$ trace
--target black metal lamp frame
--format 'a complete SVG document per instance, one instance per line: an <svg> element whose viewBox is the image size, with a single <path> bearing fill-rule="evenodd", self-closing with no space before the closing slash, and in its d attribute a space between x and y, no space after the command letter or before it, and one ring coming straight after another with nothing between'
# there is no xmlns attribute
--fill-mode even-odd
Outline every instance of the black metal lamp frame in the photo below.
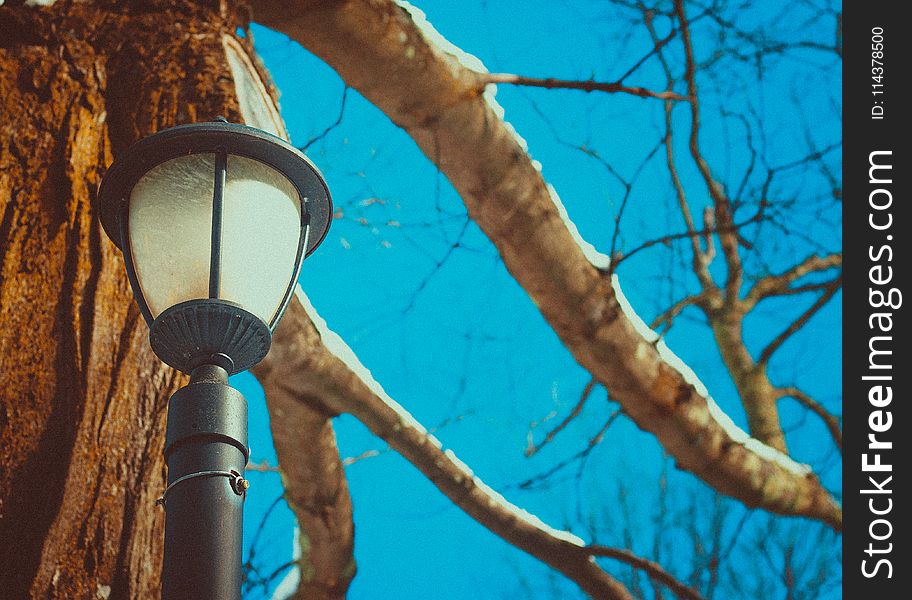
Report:
<svg viewBox="0 0 912 600"><path fill-rule="evenodd" d="M170 366L191 375L190 384L176 392L169 401L165 455L168 467L168 485L159 501L166 509L162 599L239 600L242 581L242 513L247 484L242 475L248 459L246 399L227 384L229 375L250 368L264 358L271 346L271 334L291 300L302 261L324 240L332 218L332 205L328 188L316 167L295 147L265 132L221 119L213 122L178 126L143 139L126 150L106 173L98 194L100 220L108 236L123 252L127 274L141 313L150 327L150 343L155 354ZM169 160L196 153L215 154L211 242L209 298L189 300L168 308L154 318L146 301L134 265L129 236L129 200L133 187L150 169ZM220 298L222 206L230 154L260 161L282 173L296 188L301 202L301 229L292 277L277 310L269 323L233 302Z"/></svg>
<svg viewBox="0 0 912 600"><path fill-rule="evenodd" d="M98 196L101 222L108 235L123 252L127 273L141 312L150 327L150 342L154 351L167 364L186 373L203 364L218 364L231 373L243 371L258 363L268 352L271 342L271 333L289 304L303 258L311 254L326 236L332 217L332 203L328 189L319 171L300 151L283 140L260 130L224 121L213 121L170 128L137 142L118 158L105 175ZM138 180L154 167L171 159L198 153L215 154L215 162L210 267L209 298L192 300L169 307L154 319L136 273L129 237L129 196ZM293 274L277 311L269 323L232 302L219 298L222 207L228 155L238 155L264 163L283 174L297 190L301 201L301 230Z"/></svg>

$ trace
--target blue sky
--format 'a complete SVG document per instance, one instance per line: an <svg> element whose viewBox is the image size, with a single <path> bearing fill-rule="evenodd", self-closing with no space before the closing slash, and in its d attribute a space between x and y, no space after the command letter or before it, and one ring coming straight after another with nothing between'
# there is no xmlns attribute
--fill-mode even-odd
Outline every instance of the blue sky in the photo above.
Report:
<svg viewBox="0 0 912 600"><path fill-rule="evenodd" d="M304 265L300 281L317 310L354 350L384 388L492 487L550 524L599 543L631 547L641 555L660 559L682 579L691 576L694 533L682 525L655 525L661 487L666 480L669 511L685 513L696 503L698 536L710 536L712 514L717 514L725 540L739 530L728 566L743 573L742 585L780 598L777 588L751 587L757 562L774 570L783 557L769 539L799 540L796 553L809 567L835 568L837 539L814 524L788 518L771 530L763 513L746 513L738 503L718 500L701 483L673 468L654 439L622 416L584 462L577 461L529 490L519 486L582 450L616 407L598 387L580 417L547 448L529 460L523 454L530 431L536 440L575 404L588 379L502 265L490 241L467 218L461 200L406 134L353 90L347 91L343 122L307 150L327 178L339 213L324 244ZM348 416L335 424L343 458L378 450L379 454L346 467L355 509L357 572L350 599L579 598L577 588L479 526L445 498L410 465ZM497 98L586 240L607 253L624 189L604 165L578 149L592 150L625 179L631 178L657 143L663 115L660 102L623 96L499 86ZM418 5L446 39L482 60L488 69L542 77L613 80L648 52L651 43L643 30L624 20L632 14L603 2L432 2ZM703 151L723 181L736 182L751 158L743 128L725 112L754 114L764 129L750 141L775 167L840 142L838 61L822 51L795 51L761 65L735 62L717 77L700 80L704 106ZM281 92L281 109L295 144L305 144L337 119L345 84L325 64L285 37L254 26L255 44ZM771 228L760 233L758 244L774 270L820 247L839 248L839 205L825 199L825 174L807 169L787 172L773 182L771 194L792 200L787 221L801 236ZM774 360L770 370L780 383L798 383L838 414L841 344L838 295ZM640 170L621 225L620 246L628 251L644 241L682 229L662 160L651 160ZM693 286L670 249L661 246L623 264L619 276L632 305L647 321ZM678 321L667 337L670 347L696 371L721 406L743 427L745 418L707 329L694 311ZM814 466L830 489L840 491L840 463L823 426L787 400L780 404L793 456ZM789 19L775 20L775 3L758 3L737 13L743 27L766 23L780 39L828 39L831 23L799 5ZM269 516L255 548L257 565L266 573L291 559L293 516L282 502ZM251 374L233 378L250 402L252 461L275 463L262 393ZM748 343L755 349L809 304L790 301L766 305L747 325ZM246 509L247 542L281 489L278 475L254 472ZM662 87L664 82L658 63L648 61L630 83ZM710 55L714 42L706 19L694 25L698 55ZM681 166L694 206L704 205L694 169ZM838 149L823 161L839 176ZM610 572L629 581L629 571L607 561ZM687 111L677 110L674 123L688 130ZM672 22L658 17L656 29L663 36ZM686 135L680 134L675 150L685 156ZM839 597L833 587L816 598Z"/></svg>

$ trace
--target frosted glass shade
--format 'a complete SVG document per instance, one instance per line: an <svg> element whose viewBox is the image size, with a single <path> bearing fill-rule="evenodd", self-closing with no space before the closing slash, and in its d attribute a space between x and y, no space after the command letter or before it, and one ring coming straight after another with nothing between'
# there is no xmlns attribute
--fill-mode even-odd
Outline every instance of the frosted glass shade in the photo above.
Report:
<svg viewBox="0 0 912 600"><path fill-rule="evenodd" d="M145 301L154 317L173 305L188 300L208 297L215 162L215 154L194 154L164 162L147 172L132 189L129 205L129 242L137 278Z"/></svg>
<svg viewBox="0 0 912 600"><path fill-rule="evenodd" d="M168 308L184 301L209 298L213 222L213 196L215 181L215 153L202 153L178 157L159 164L142 176L132 189L129 205L129 242L137 280L153 318ZM283 175L260 161L229 154L222 209L218 298L236 303L271 325L294 275L301 234L301 205L296 187Z"/></svg>
<svg viewBox="0 0 912 600"><path fill-rule="evenodd" d="M220 298L235 302L270 324L279 308L294 274L295 265L301 234L301 206L297 190L285 176L263 163L231 154L228 158L227 182L223 211Z"/></svg>

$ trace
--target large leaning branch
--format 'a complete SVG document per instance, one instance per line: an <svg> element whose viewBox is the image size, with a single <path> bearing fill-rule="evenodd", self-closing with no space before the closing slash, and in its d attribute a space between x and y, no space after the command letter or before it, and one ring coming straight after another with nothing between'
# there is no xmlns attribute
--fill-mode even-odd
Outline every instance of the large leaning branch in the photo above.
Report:
<svg viewBox="0 0 912 600"><path fill-rule="evenodd" d="M322 405L301 388L302 377L292 379L270 376L276 372L275 361L279 352L272 352L253 371L263 385L270 417L270 424L287 503L294 512L299 524L303 567L296 597L312 600L342 600L356 571L353 553L354 531L351 500L331 421L332 413L322 409Z"/></svg>
<svg viewBox="0 0 912 600"><path fill-rule="evenodd" d="M458 190L472 217L494 243L512 276L521 284L576 360L603 384L641 428L653 433L678 463L721 492L770 511L819 519L841 529L841 508L810 470L747 436L722 413L690 370L662 345L625 302L613 279L604 275L608 265L579 236L554 192L546 183L519 139L504 121L478 75L440 47L448 43L426 27L423 31L405 9L390 0L296 1L254 0L254 19L288 35L327 62L341 77L407 131Z"/></svg>
<svg viewBox="0 0 912 600"><path fill-rule="evenodd" d="M268 407L273 440L279 462L285 501L294 513L299 525L294 561L299 567L300 578L293 597L311 600L342 600L356 571L353 549L354 528L351 500L331 421L334 414L323 409L322 405L311 400L297 388L290 390L281 379L261 377ZM245 123L268 131L287 140L288 136L272 94L265 83L249 52L232 38L223 38L222 43L234 79L239 111ZM291 565L283 565L261 580L267 585ZM271 355L253 371L259 376L269 370L272 360Z"/></svg>
<svg viewBox="0 0 912 600"><path fill-rule="evenodd" d="M291 402L305 404L322 414L350 413L420 470L435 486L475 520L509 543L529 553L567 576L589 595L598 599L633 600L624 587L599 567L581 539L566 532L552 529L536 517L513 505L481 481L452 452L443 450L439 442L397 404L389 398L336 335L326 330L311 308L305 309L302 303L310 304L300 292L297 299L292 302L274 336L272 350L256 373L268 394L277 392ZM296 444L311 444L299 435ZM280 457L284 470L288 463Z"/></svg>

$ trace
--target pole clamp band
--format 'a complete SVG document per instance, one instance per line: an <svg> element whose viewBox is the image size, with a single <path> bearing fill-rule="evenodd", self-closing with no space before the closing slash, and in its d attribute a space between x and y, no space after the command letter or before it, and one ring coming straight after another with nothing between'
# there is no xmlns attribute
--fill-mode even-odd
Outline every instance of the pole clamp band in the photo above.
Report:
<svg viewBox="0 0 912 600"><path fill-rule="evenodd" d="M162 496L155 501L156 506L166 506L167 496L170 490L180 483L190 479L202 477L214 477L223 476L228 478L232 489L238 496L245 496L246 492L250 485L248 480L244 479L242 475L234 470L229 471L209 470L187 474L177 479L167 486Z"/></svg>

